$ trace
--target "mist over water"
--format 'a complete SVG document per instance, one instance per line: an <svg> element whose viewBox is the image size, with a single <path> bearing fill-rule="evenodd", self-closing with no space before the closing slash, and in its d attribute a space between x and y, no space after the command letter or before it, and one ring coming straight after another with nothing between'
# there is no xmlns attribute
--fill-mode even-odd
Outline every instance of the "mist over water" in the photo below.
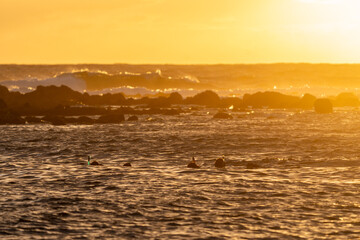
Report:
<svg viewBox="0 0 360 240"><path fill-rule="evenodd" d="M0 166L1 195L0 234L2 239L58 238L177 239L349 239L359 238L360 210L359 190L360 184L359 140L360 112L338 109L332 114L316 114L311 111L257 110L250 112L234 112L232 120L216 120L211 117L218 110L206 109L174 116L141 116L139 122L125 122L121 124L52 126L47 124L33 125L0 125ZM228 163L225 169L216 169L213 164L216 158L224 155ZM193 155L202 167L198 169L185 168ZM87 155L100 162L104 166L87 166ZM126 162L132 162L132 167L128 168L121 166Z"/></svg>

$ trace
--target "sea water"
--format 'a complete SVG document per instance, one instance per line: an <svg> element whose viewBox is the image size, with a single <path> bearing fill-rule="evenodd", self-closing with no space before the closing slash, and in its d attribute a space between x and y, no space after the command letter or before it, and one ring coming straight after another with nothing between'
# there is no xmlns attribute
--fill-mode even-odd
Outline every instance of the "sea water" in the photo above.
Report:
<svg viewBox="0 0 360 240"><path fill-rule="evenodd" d="M211 109L184 113L178 116L139 116L139 121L118 124L53 126L45 124L0 126L0 207L0 239L7 239L330 239L360 239L360 112L356 110L337 109L333 114L316 114L311 111L259 110L232 113L234 118L230 120L216 120L211 117L216 111ZM227 165L225 169L214 168L215 159L224 155ZM185 167L194 155L201 166L198 170ZM87 155L104 165L100 166L87 166ZM132 167L123 167L125 162L131 162Z"/></svg>

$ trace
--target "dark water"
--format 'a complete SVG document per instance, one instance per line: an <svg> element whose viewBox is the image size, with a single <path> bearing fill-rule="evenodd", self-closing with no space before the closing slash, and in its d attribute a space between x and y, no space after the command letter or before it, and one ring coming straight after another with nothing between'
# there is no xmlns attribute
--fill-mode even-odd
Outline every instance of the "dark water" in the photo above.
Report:
<svg viewBox="0 0 360 240"><path fill-rule="evenodd" d="M152 121L141 115L139 122L114 125L90 125L62 126L40 125L0 126L0 205L0 239L7 239L328 239L360 239L360 150L360 112L340 110L331 115L318 115L310 112L267 111L244 113L234 113L234 120L213 120L212 115L202 111L178 116L152 116ZM228 165L225 169L214 169L214 159L222 155L226 157ZM202 167L198 169L189 169L185 166L192 156L196 156ZM104 166L86 166L87 154ZM128 168L121 166L129 160L134 167ZM257 167L250 170L249 163Z"/></svg>

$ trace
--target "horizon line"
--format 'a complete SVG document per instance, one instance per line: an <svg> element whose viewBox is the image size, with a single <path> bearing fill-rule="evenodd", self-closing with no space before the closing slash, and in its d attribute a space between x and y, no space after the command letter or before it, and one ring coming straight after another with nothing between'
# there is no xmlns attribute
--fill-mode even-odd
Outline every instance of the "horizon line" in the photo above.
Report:
<svg viewBox="0 0 360 240"><path fill-rule="evenodd" d="M212 66L219 65L270 65L291 64L298 64L319 65L359 65L360 63L360 62L347 63L343 63L339 62L340 63L324 62L273 62L269 63L259 62L257 63L0 63L0 65L41 65L45 66L66 65L177 65L182 66L197 65L201 66L201 65L205 66L206 65Z"/></svg>

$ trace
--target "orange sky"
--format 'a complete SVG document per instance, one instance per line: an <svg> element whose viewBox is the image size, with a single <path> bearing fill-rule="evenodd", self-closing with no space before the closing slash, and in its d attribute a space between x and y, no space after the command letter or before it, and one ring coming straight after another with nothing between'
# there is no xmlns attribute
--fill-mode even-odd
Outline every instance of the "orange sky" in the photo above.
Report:
<svg viewBox="0 0 360 240"><path fill-rule="evenodd" d="M126 0L0 0L0 63L51 63L171 63L182 64L247 63L300 62L360 63L360 1L356 0Z"/></svg>

